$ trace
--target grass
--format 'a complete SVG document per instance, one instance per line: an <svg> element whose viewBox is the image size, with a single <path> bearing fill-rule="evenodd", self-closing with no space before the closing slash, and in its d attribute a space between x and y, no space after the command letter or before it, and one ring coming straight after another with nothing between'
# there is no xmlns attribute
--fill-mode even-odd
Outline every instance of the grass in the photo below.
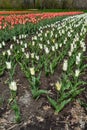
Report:
<svg viewBox="0 0 87 130"><path fill-rule="evenodd" d="M80 11L87 12L87 10L73 9L0 9L0 11L24 11L37 12L67 12Z"/></svg>
<svg viewBox="0 0 87 130"><path fill-rule="evenodd" d="M43 9L39 10L39 11L44 12L70 12L73 11L71 12L75 11L79 11L75 9L45 9L41 10Z"/></svg>

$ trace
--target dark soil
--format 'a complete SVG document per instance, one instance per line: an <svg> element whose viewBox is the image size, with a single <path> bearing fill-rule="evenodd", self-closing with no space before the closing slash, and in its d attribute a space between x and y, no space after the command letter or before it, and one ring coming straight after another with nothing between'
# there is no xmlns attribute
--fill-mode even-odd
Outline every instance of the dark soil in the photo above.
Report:
<svg viewBox="0 0 87 130"><path fill-rule="evenodd" d="M17 81L18 85L17 98L18 104L20 108L21 114L21 122L18 124L14 122L15 118L15 115L13 111L11 110L9 105L8 104L8 100L10 97L10 93L7 83L6 85L6 81L8 78L8 74L6 71L5 74L1 77L0 78L0 98L3 97L0 100L4 100L3 101L0 105L0 130L87 130L87 107L82 107L85 105L81 106L81 105L77 99L81 99L85 103L87 103L87 86L83 86L85 87L85 91L77 97L74 101L70 103L58 114L56 114L54 110L48 102L46 97L44 95L39 98L38 100L34 100L32 97L30 89L30 86L26 78L20 68L20 66L18 66L16 67L15 76L15 80ZM52 83L59 79L61 74L61 70L59 66L55 71L54 75L46 77L44 73L45 72L42 72L41 79L41 88L51 90L53 93L54 99L56 95L56 92L54 88L52 87ZM87 68L85 72L86 73L82 76L82 80L87 81ZM87 52L85 52L86 57L87 56ZM86 46L87 44L87 39L86 41ZM87 58L85 62L87 63Z"/></svg>

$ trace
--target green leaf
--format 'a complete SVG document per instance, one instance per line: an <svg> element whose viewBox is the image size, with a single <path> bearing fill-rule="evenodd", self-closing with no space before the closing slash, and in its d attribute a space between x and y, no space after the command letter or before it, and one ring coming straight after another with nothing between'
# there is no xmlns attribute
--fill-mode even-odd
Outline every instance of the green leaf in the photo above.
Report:
<svg viewBox="0 0 87 130"><path fill-rule="evenodd" d="M69 99L62 101L60 105L59 103L57 106L56 112L60 112L65 106L66 105L72 100L70 97Z"/></svg>
<svg viewBox="0 0 87 130"><path fill-rule="evenodd" d="M86 64L81 67L81 71L82 71L87 68L87 64Z"/></svg>
<svg viewBox="0 0 87 130"><path fill-rule="evenodd" d="M41 96L42 94L46 94L46 96L49 92L46 90L39 90L33 89L31 90L33 97L33 98L37 98Z"/></svg>
<svg viewBox="0 0 87 130"><path fill-rule="evenodd" d="M55 109L56 111L58 106L58 105L56 101L48 96L47 95L48 100L50 103Z"/></svg>
<svg viewBox="0 0 87 130"><path fill-rule="evenodd" d="M5 67L1 68L0 69L0 75L1 77L4 73Z"/></svg>

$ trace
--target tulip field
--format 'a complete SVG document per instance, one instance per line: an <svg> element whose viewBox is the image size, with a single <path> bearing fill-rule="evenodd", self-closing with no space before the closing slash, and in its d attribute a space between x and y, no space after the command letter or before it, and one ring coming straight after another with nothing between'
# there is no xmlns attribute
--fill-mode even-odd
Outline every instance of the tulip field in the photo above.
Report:
<svg viewBox="0 0 87 130"><path fill-rule="evenodd" d="M66 13L68 12L62 13L64 12L58 13L40 13L36 14L38 13L34 14L30 13L32 14L25 14L28 12L24 11L20 12L22 11L16 11L15 13L11 11L12 12L8 11L8 12L0 12L0 13L2 16L0 16L0 29L3 29L7 28L11 29L12 28L16 25L21 24L25 24L31 22L29 23L34 23L35 24L42 20L47 19L54 18L60 16L65 16L69 15L67 16L72 15L80 14L83 12L70 12ZM7 13L8 15L7 16L3 16L4 13L5 15ZM17 15L18 14L20 15Z"/></svg>
<svg viewBox="0 0 87 130"><path fill-rule="evenodd" d="M0 17L0 122L1 120L0 128L3 130L14 130L11 124L20 123L24 126L25 120L28 120L28 124L33 122L31 116L33 117L35 113L35 120L38 126L42 123L44 124L46 118L48 118L46 114L50 115L49 111L51 111L51 116L54 115L51 119L61 122L61 118L63 115L63 121L68 123L67 125L59 127L57 122L57 126L53 124L43 129L40 126L40 130L58 130L63 127L64 130L79 128L82 130L86 128L87 117L85 113L87 112L87 103L86 105L87 98L86 93L87 95L87 37L86 39L87 31L87 14L82 12L48 13L25 14L17 11L15 15L12 11L12 14L6 13L9 15L4 16L5 12L4 11ZM66 117L65 113L69 112L69 107L70 107L72 118L76 118L70 121L69 116L65 119L64 116ZM73 110L73 104L76 104L79 109L76 113ZM11 112L14 112L14 117L12 121L8 118ZM39 127L34 129L31 127L25 129L34 130L39 130ZM4 119L7 125L3 125L2 119ZM73 116L76 114L79 113L79 118ZM38 102L43 105L37 106ZM77 126L74 126L77 120ZM56 120L52 118L55 116ZM58 114L60 118L58 120ZM52 122L47 121L51 124ZM34 111L31 109L36 109Z"/></svg>

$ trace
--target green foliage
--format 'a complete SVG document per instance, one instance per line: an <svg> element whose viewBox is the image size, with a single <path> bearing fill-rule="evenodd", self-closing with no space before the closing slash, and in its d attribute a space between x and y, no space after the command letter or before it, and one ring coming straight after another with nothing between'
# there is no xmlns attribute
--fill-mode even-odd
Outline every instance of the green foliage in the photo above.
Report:
<svg viewBox="0 0 87 130"><path fill-rule="evenodd" d="M16 101L15 99L11 107L12 109L15 113L15 121L18 123L20 123L21 119L20 110L18 105Z"/></svg>
<svg viewBox="0 0 87 130"><path fill-rule="evenodd" d="M49 97L47 97L52 106L54 107L56 112L60 112L68 103L74 100L77 95L79 95L83 90L84 92L84 88L78 88L79 85L82 84L80 85L85 84L87 83L79 81L75 82L74 80L74 85L70 80L66 79L69 77L65 76L64 77L62 81L62 85L60 93L58 93L59 97L57 100L55 100L48 96Z"/></svg>
<svg viewBox="0 0 87 130"><path fill-rule="evenodd" d="M82 100L78 99L78 101L82 107L84 107L87 111L87 103Z"/></svg>

